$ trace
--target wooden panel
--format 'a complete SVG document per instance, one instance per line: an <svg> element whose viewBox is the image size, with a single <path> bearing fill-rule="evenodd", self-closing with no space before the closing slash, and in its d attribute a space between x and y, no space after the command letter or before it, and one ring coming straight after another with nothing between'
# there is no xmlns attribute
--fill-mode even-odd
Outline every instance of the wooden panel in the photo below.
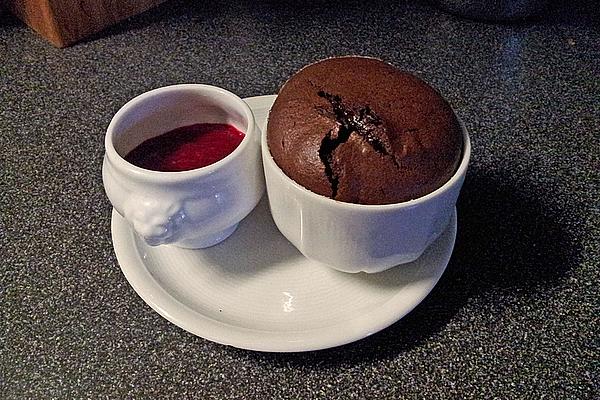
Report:
<svg viewBox="0 0 600 400"><path fill-rule="evenodd" d="M126 18L135 15L161 3L167 0L4 0L4 4L18 17L54 45L58 47L65 47L85 37L97 32Z"/></svg>

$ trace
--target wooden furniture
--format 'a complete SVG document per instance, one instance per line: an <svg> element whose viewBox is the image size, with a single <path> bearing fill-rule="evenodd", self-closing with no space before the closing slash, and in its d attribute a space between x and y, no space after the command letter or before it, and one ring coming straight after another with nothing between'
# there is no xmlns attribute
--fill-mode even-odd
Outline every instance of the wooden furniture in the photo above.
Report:
<svg viewBox="0 0 600 400"><path fill-rule="evenodd" d="M84 38L124 19L140 13L167 0L0 0L10 11L54 45L58 47L66 47Z"/></svg>

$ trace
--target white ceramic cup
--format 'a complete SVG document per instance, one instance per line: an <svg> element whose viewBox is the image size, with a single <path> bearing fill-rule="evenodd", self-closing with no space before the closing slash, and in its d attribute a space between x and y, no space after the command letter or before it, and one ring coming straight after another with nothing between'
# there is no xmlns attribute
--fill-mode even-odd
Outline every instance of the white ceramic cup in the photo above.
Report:
<svg viewBox="0 0 600 400"><path fill-rule="evenodd" d="M233 233L241 220L256 206L264 191L264 180L260 151L260 130L255 124L254 117L248 105L236 95L218 87L199 84L183 84L159 88L142 94L129 101L114 116L108 127L105 140L105 156L103 162L103 181L106 193L113 206L150 245L171 244L186 248L203 248L217 244ZM160 172L140 168L126 161L123 157L143 141L177 128L197 123L227 123L246 134L237 148L223 159L205 167L181 172Z"/></svg>
<svg viewBox="0 0 600 400"><path fill-rule="evenodd" d="M287 176L277 165L269 151L265 131L262 135L262 157L270 206L273 218L280 231L302 254L308 258L345 272L379 272L401 264L416 260L435 239L443 232L450 220L466 173L471 151L470 139L464 126L461 122L464 140L462 158L457 170L450 180L437 190L417 199L405 202L385 205L365 205L341 202L315 193L303 187Z"/></svg>

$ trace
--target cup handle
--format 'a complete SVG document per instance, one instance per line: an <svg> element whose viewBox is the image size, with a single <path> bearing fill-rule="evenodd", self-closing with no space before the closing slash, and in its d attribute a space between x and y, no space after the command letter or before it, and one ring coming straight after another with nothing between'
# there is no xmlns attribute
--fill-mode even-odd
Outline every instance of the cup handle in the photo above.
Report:
<svg viewBox="0 0 600 400"><path fill-rule="evenodd" d="M126 201L123 209L125 218L131 222L135 230L149 245L154 246L171 243L176 240L183 224L186 218L185 212L181 202L162 198L159 200L148 195L144 195L132 194Z"/></svg>

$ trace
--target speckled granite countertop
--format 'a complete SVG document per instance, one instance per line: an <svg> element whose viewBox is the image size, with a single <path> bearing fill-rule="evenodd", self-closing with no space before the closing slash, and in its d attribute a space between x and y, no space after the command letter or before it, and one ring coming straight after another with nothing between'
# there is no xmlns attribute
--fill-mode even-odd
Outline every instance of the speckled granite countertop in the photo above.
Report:
<svg viewBox="0 0 600 400"><path fill-rule="evenodd" d="M425 4L406 2L337 3L333 2L277 2L257 5L249 1L186 2L172 1L66 50L54 49L9 15L0 16L0 259L0 399L45 398L312 398L335 399L362 398L599 398L599 245L600 26L595 2L563 2L539 20L516 25L487 24L460 19ZM104 132L113 114L131 97L158 86L184 82L203 82L225 87L243 97L273 93L295 69L326 56L351 53L377 56L416 73L440 89L458 111L471 131L474 153L459 205L459 233L453 258L443 278L427 299L403 320L359 342L329 350L296 354L256 353L215 344L192 335L163 319L140 299L122 275L113 252L110 231L111 207L104 194L101 177Z"/></svg>

